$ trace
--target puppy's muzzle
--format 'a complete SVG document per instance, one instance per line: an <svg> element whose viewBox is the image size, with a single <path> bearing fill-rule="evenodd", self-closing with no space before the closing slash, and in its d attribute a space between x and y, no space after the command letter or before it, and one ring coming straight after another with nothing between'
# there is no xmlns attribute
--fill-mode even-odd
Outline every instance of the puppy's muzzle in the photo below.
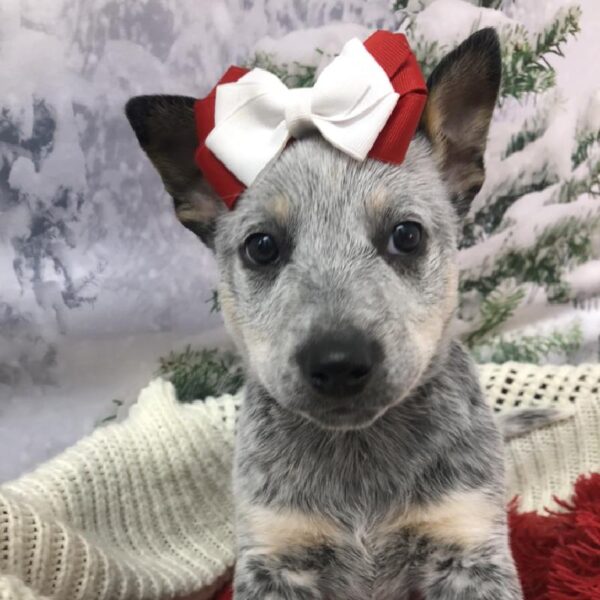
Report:
<svg viewBox="0 0 600 600"><path fill-rule="evenodd" d="M329 397L342 398L352 396L362 391L369 381L375 369L378 359L382 355L378 344L363 332L355 328L343 328L345 329L321 333L310 337L297 354L297 360L303 377L307 384L317 393Z"/></svg>

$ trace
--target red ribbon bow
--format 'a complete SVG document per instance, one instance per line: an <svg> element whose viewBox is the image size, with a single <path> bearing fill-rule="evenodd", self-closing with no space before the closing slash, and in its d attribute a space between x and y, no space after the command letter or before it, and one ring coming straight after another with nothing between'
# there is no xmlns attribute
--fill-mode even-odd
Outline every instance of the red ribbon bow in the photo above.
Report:
<svg viewBox="0 0 600 600"><path fill-rule="evenodd" d="M368 154L369 158L395 164L402 163L411 140L418 126L427 96L427 88L418 64L404 35L381 30L375 32L364 42L364 46L386 73L394 89L400 97L386 124ZM197 100L195 104L196 125L199 142L195 157L196 163L206 179L228 208L232 209L245 187L214 155L205 145L205 140L215 125L214 113L217 87L222 84L235 82L248 72L248 69L232 66L205 98Z"/></svg>

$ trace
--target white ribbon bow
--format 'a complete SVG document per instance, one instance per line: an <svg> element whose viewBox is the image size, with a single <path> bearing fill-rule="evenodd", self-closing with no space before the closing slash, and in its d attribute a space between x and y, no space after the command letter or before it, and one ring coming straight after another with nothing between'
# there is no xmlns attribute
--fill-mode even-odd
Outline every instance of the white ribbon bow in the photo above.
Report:
<svg viewBox="0 0 600 600"><path fill-rule="evenodd" d="M318 130L329 143L357 160L364 160L386 123L400 96L394 90L386 73L358 39L353 39L346 43L341 53L324 69L312 88L289 89L274 75L257 67L235 82L219 85L216 91L215 126L206 139L206 146L244 185L249 186L266 165L283 150L290 137L296 138L312 130Z"/></svg>

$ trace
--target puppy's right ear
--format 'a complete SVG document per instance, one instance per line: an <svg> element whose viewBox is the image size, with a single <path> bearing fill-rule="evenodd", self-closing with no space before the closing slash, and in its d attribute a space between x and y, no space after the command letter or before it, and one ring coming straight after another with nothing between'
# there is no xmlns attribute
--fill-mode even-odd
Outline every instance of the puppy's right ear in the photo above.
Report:
<svg viewBox="0 0 600 600"><path fill-rule="evenodd" d="M146 153L159 173L167 190L173 198L177 217L183 225L199 236L208 247L213 248L216 217L224 208L223 204L204 179L194 160L195 151L198 145L194 109L195 98L180 96L153 95L133 97L126 103L125 112L141 146Z"/></svg>
<svg viewBox="0 0 600 600"><path fill-rule="evenodd" d="M422 119L424 130L431 142L434 154L452 196L455 208L461 217L468 213L471 202L483 184L485 173L483 160L491 118L498 95L501 78L501 51L498 36L492 27L475 32L454 50L442 59L428 80L429 93Z"/></svg>

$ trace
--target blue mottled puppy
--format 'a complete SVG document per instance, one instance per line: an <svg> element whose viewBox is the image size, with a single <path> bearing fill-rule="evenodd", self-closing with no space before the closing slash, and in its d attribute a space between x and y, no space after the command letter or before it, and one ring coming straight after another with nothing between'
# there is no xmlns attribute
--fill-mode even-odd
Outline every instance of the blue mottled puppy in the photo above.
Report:
<svg viewBox="0 0 600 600"><path fill-rule="evenodd" d="M248 392L239 420L234 481L237 510L238 558L235 577L235 600L409 600L515 600L523 598L507 540L501 437L479 388L477 372L464 349L448 334L457 303L457 241L461 221L484 178L483 157L488 129L500 83L501 60L497 35L490 29L477 32L442 60L428 81L429 94L420 126L401 165L350 158L315 133L296 141L266 167L242 195L234 211L228 211L202 178L193 158L197 145L192 98L165 96L137 97L128 102L127 115L139 140L171 193L179 219L215 251L220 272L219 295L225 320L246 363Z"/></svg>

